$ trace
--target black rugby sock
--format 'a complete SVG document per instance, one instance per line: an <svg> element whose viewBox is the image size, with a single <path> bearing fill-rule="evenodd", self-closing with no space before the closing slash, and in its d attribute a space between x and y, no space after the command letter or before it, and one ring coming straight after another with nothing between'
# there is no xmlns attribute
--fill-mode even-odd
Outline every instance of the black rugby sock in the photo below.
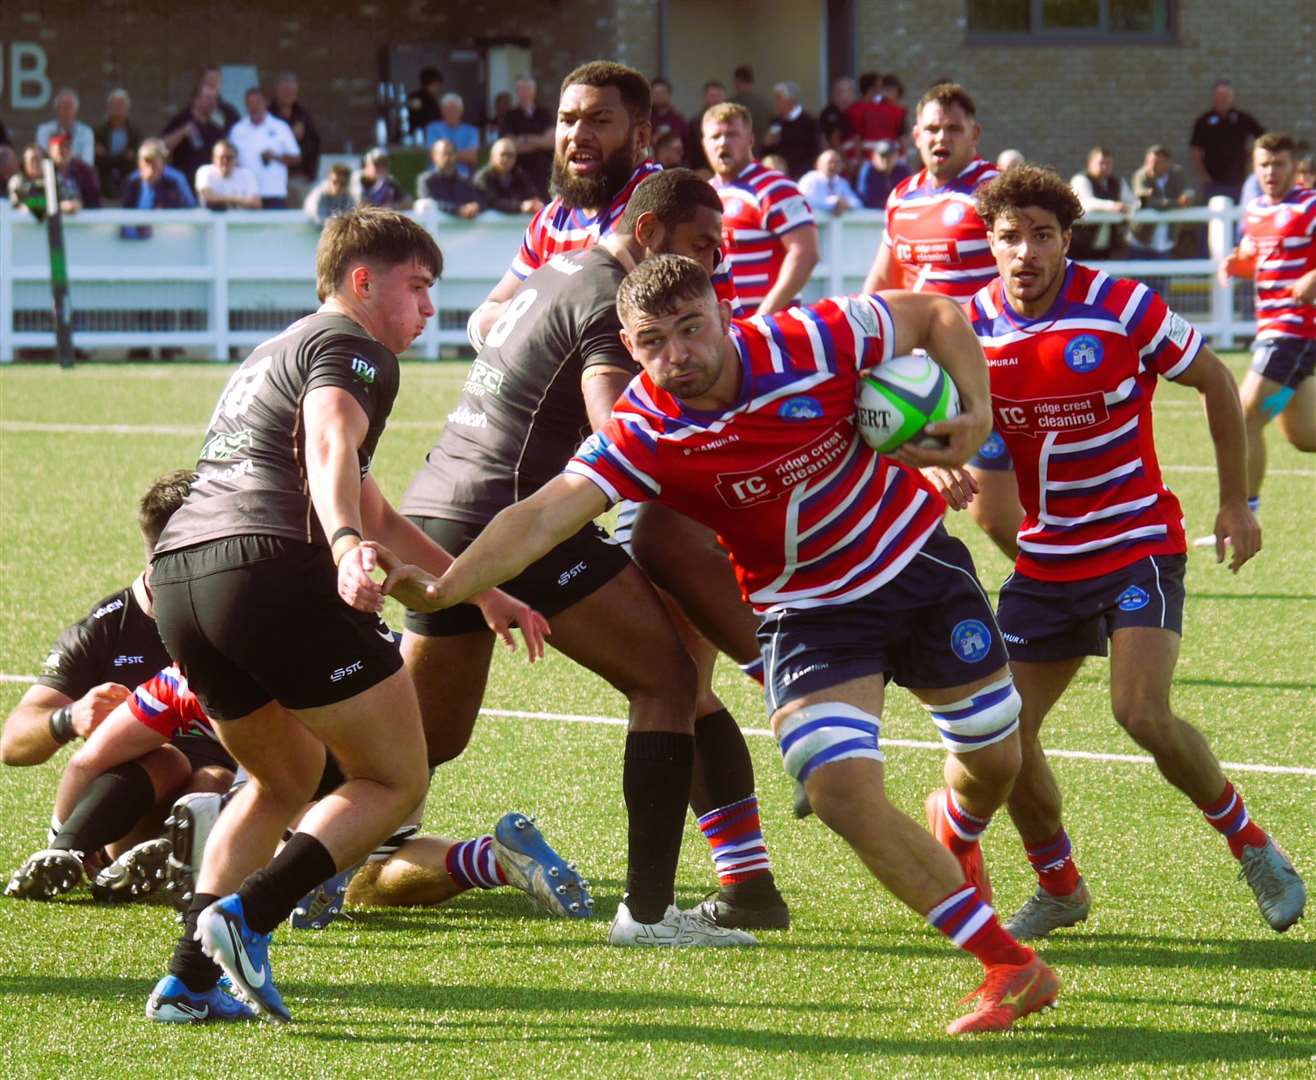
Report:
<svg viewBox="0 0 1316 1080"><path fill-rule="evenodd" d="M697 816L734 804L754 794L754 777L752 761L744 735L730 712L724 708L695 720L695 753L692 776L690 806Z"/></svg>
<svg viewBox="0 0 1316 1080"><path fill-rule="evenodd" d="M252 874L238 890L248 926L257 933L269 933L288 916L302 896L334 875L338 871L334 859L320 841L311 834L297 832L284 846L267 867Z"/></svg>
<svg viewBox="0 0 1316 1080"><path fill-rule="evenodd" d="M627 735L623 773L623 791L628 812L628 869L625 901L633 917L641 923L658 923L674 899L674 884L689 797L695 740L691 736L672 732L632 732Z"/></svg>
<svg viewBox="0 0 1316 1080"><path fill-rule="evenodd" d="M204 993L216 985L221 975L221 970L217 964L205 955L195 938L198 916L207 907L220 898L212 894L195 894L192 899L184 919L182 932L169 965L169 972L178 978L194 993Z"/></svg>
<svg viewBox="0 0 1316 1080"><path fill-rule="evenodd" d="M134 761L113 767L91 781L51 845L55 849L90 853L123 837L145 816L153 810L156 800L153 784L145 768Z"/></svg>

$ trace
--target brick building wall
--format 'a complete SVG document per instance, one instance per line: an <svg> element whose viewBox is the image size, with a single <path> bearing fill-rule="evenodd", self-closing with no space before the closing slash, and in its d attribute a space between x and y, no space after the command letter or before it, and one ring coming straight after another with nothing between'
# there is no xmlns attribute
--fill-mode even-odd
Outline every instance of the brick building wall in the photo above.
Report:
<svg viewBox="0 0 1316 1080"><path fill-rule="evenodd" d="M71 84L81 97L81 118L94 126L102 121L105 96L118 85L126 88L134 101L133 120L151 133L187 103L196 74L203 63L255 65L267 86L280 71L291 70L299 75L302 100L318 120L327 148L335 151L348 139L359 149L373 141L379 46L428 40L461 46L481 39L525 37L531 39L533 71L551 107L562 75L583 60L617 55L618 7L638 62L656 62L656 17L650 15L652 52L644 51L644 12L654 9L638 0L506 0L502 3L459 3L452 0L372 0L364 3L327 5L320 14L299 6L296 15L253 0L178 0L173 4L132 0L7 0L0 4L0 118L17 142L30 140L37 124L53 115L49 103L35 109L15 108L10 60L14 45L36 44L45 52L46 74L54 89ZM225 97L241 110L242 87L225 86Z"/></svg>
<svg viewBox="0 0 1316 1080"><path fill-rule="evenodd" d="M1178 39L1172 46L1113 45L975 46L965 42L965 3L959 0L857 0L857 69L897 72L907 86L906 103L912 105L935 77L950 75L965 84L975 98L984 130L982 148L988 157L1012 145L1034 160L1054 165L1066 176L1083 169L1088 148L1100 142L1114 150L1117 172L1127 177L1140 165L1147 146L1160 141L1170 145L1178 161L1188 163L1188 141L1194 119L1210 106L1210 87L1218 77L1231 78L1237 91L1237 105L1271 128L1289 130L1309 140L1316 138L1316 23L1309 0L1179 0Z"/></svg>

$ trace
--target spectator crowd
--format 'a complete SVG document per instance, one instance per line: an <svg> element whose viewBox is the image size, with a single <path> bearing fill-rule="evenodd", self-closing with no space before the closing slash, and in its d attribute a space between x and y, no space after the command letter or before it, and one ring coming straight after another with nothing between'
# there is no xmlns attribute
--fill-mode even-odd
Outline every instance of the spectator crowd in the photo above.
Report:
<svg viewBox="0 0 1316 1080"><path fill-rule="evenodd" d="M44 206L42 170L46 156L56 165L59 204L65 213L114 204L132 209L272 209L301 206L317 224L350 207L368 204L404 209L420 203L465 220L490 210L506 214L534 214L549 200L556 113L539 101L536 80L525 74L497 97L492 117L469 117L462 95L446 90L438 68L422 68L418 87L405 98L409 131L422 133L431 164L410 191L393 173L387 147L367 150L356 169L335 162L321 178L321 138L313 116L301 100L295 74L280 74L267 95L260 86L245 90L242 112L224 98L221 71L209 66L200 72L186 106L167 121L157 137L147 137L132 117L132 101L122 88L108 94L102 123L94 129L81 118L78 92L66 87L54 95L53 117L38 126L32 143L16 148L0 126L0 178L15 205ZM705 115L728 102L743 108L750 122L754 161L791 177L819 217L884 208L894 188L922 167L912 144L903 80L893 74L836 78L817 117L806 109L797 83L780 81L763 93L750 66L736 67L730 89L717 79L704 83L700 110L687 118L675 108L670 80L653 80L650 155L664 167L685 165L710 178ZM1129 220L1137 209L1167 210L1200 204L1219 194L1241 202L1256 194L1248 163L1251 142L1265 127L1236 104L1233 85L1222 79L1212 88L1211 105L1192 125L1187 168L1176 161L1168 142L1149 146L1137 170L1122 176L1108 147L1094 146L1070 182L1086 210L1106 219L1074 228L1073 253L1083 259L1189 257L1200 251L1200 228ZM998 165L1025 160L1020 150L1006 150ZM1302 153L1300 165L1310 177L1310 154ZM142 227L124 230L126 236L149 236Z"/></svg>

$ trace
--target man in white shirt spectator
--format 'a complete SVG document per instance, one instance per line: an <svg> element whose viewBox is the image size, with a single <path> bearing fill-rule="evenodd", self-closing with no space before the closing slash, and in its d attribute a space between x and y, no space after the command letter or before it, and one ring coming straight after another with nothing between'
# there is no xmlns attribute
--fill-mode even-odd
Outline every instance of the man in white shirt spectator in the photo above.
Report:
<svg viewBox="0 0 1316 1080"><path fill-rule="evenodd" d="M831 214L838 217L848 210L857 209L862 206L862 201L842 173L844 161L841 154L835 149L828 149L818 156L815 169L804 174L799 183L800 189L816 214Z"/></svg>
<svg viewBox="0 0 1316 1080"><path fill-rule="evenodd" d="M1113 154L1107 149L1098 145L1089 152L1086 171L1071 178L1070 185L1082 205L1085 214L1102 213L1130 216L1136 208L1137 201L1128 183L1115 175ZM1076 224L1072 230L1070 257L1078 260L1119 258L1124 254L1126 226L1122 223Z"/></svg>
<svg viewBox="0 0 1316 1080"><path fill-rule="evenodd" d="M203 206L214 210L239 209L261 209L262 204L255 175L248 169L237 165L237 152L233 144L227 139L221 139L213 149L212 163L200 167L196 172L195 185L197 196Z"/></svg>
<svg viewBox="0 0 1316 1080"><path fill-rule="evenodd" d="M265 96L258 87L247 91L245 99L248 115L233 126L228 138L237 149L239 165L250 170L256 177L262 209L283 209L287 207L288 183L288 168L300 162L300 151L295 137L288 124L269 113Z"/></svg>
<svg viewBox="0 0 1316 1080"><path fill-rule="evenodd" d="M35 142L39 145L47 148L52 137L58 134L65 135L71 139L72 155L90 166L95 164L95 136L90 126L78 120L79 98L75 90L65 87L58 92L54 100L55 118L37 126Z"/></svg>

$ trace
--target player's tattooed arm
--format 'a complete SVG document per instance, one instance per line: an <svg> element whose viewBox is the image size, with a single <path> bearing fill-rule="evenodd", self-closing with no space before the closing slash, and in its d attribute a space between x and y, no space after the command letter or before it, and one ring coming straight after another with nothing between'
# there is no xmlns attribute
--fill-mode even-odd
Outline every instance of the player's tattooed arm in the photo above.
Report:
<svg viewBox="0 0 1316 1080"><path fill-rule="evenodd" d="M1227 541L1233 550L1229 568L1235 573L1262 548L1261 528L1247 501L1246 456L1247 449L1246 428L1236 382L1232 374L1209 347L1203 346L1190 365L1173 381L1196 389L1201 397L1215 451L1219 489L1219 508L1214 528L1218 564L1225 560Z"/></svg>
<svg viewBox="0 0 1316 1080"><path fill-rule="evenodd" d="M633 377L633 373L622 368L604 364L597 364L584 369L581 378L581 388L591 429L597 431L609 420L613 406Z"/></svg>

